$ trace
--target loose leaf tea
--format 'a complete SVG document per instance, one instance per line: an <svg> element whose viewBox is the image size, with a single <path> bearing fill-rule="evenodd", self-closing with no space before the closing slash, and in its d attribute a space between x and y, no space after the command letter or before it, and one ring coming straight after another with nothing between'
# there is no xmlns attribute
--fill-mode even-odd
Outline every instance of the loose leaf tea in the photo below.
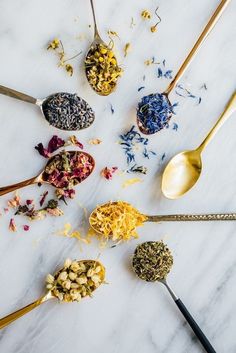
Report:
<svg viewBox="0 0 236 353"><path fill-rule="evenodd" d="M100 234L102 234L105 240L111 239L117 241L127 241L133 238L139 237L136 231L136 227L142 226L145 220L146 220L146 216L142 215L139 211L127 203L122 201L112 202L97 207L92 213L89 220L92 227L96 231Z"/></svg>
<svg viewBox="0 0 236 353"><path fill-rule="evenodd" d="M63 195L65 192L67 196L71 197L71 194L75 195L73 188L87 178L92 172L94 168L94 161L92 157L88 154L84 152L72 151L63 151L62 153L58 154L51 158L45 168L43 175L43 180L49 183L54 186L58 189L63 191Z"/></svg>
<svg viewBox="0 0 236 353"><path fill-rule="evenodd" d="M113 92L116 86L118 79L122 74L123 70L119 67L117 61L111 47L102 44L98 44L91 48L88 53L85 62L85 66L87 78L89 83L95 91L99 94L104 95L108 95Z"/></svg>
<svg viewBox="0 0 236 353"><path fill-rule="evenodd" d="M94 112L87 102L81 98L77 94L63 93L57 93L48 97L42 105L42 109L45 116L50 125L63 130L80 130L89 127L93 122L95 118Z"/></svg>
<svg viewBox="0 0 236 353"><path fill-rule="evenodd" d="M105 269L102 264L97 261L89 260L78 261L67 259L64 264L64 267L54 275L48 274L46 280L46 288L52 292L60 301L64 301L69 302L75 301L79 302L82 298L87 296L91 296L93 291L97 289L104 281L105 275Z"/></svg>
<svg viewBox="0 0 236 353"><path fill-rule="evenodd" d="M171 104L167 96L164 94L155 93L157 94L151 94L142 98L138 105L137 116L138 121L138 125L141 131L145 133L152 134L156 133L164 128L169 127L169 121L172 114L175 114L174 109L177 104Z"/></svg>
<svg viewBox="0 0 236 353"><path fill-rule="evenodd" d="M165 279L170 271L173 264L173 257L170 251L166 245L161 241L160 242L154 241L149 241L141 244L136 247L133 258L133 268L138 277L145 281L152 282Z"/></svg>

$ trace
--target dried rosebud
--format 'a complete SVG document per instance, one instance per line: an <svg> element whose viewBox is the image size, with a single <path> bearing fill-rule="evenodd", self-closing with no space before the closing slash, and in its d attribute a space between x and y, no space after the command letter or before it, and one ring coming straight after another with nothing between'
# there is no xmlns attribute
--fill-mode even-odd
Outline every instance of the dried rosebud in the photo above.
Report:
<svg viewBox="0 0 236 353"><path fill-rule="evenodd" d="M23 227L24 231L29 231L30 228L29 225L24 225Z"/></svg>

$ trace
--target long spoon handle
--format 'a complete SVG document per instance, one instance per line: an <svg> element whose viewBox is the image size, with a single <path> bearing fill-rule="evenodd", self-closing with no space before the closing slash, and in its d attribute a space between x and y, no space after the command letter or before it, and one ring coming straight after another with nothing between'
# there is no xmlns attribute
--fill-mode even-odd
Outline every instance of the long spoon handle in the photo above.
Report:
<svg viewBox="0 0 236 353"><path fill-rule="evenodd" d="M178 298L169 285L166 280L161 280L161 284L162 282L166 287L176 304L195 334L198 339L201 343L207 353L216 353L215 349L213 347L197 323L192 316L179 297Z"/></svg>
<svg viewBox="0 0 236 353"><path fill-rule="evenodd" d="M92 10L93 17L94 23L94 35L95 39L96 37L100 37L99 34L97 24L96 18L94 5L93 0L90 0L90 2Z"/></svg>
<svg viewBox="0 0 236 353"><path fill-rule="evenodd" d="M3 187L0 187L0 196L2 196L13 191L17 190L26 186L31 185L35 183L40 182L40 180L38 180L38 177L34 177L29 179L28 179L24 181L14 184Z"/></svg>
<svg viewBox="0 0 236 353"><path fill-rule="evenodd" d="M49 291L48 293L32 303L0 319L0 329L4 328L5 327L22 316L26 314L43 303L53 298L53 297Z"/></svg>
<svg viewBox="0 0 236 353"><path fill-rule="evenodd" d="M217 22L230 1L231 0L222 0L212 16L199 37L196 42L192 49L185 60L174 78L168 87L165 92L168 95L172 90L180 79L192 61L195 55L202 44Z"/></svg>
<svg viewBox="0 0 236 353"><path fill-rule="evenodd" d="M20 92L4 86L0 85L0 94L2 94L19 100L27 102L32 104L36 104L37 103L37 99L35 98Z"/></svg>
<svg viewBox="0 0 236 353"><path fill-rule="evenodd" d="M146 216L147 218L147 222L165 222L186 221L235 221L236 219L236 213L227 213L225 214L197 214L193 215L189 214L180 214L166 215L162 215Z"/></svg>
<svg viewBox="0 0 236 353"><path fill-rule="evenodd" d="M210 131L204 140L201 144L197 149L200 153L203 151L203 150L214 137L215 135L218 131L223 125L226 121L236 110L236 93L235 91L231 98L221 115L217 122L216 123Z"/></svg>

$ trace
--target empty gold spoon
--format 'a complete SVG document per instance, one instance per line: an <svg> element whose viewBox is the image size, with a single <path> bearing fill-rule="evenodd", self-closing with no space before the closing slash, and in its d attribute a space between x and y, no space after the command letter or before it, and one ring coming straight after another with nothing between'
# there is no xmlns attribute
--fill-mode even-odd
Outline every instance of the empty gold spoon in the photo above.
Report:
<svg viewBox="0 0 236 353"><path fill-rule="evenodd" d="M196 183L201 175L202 167L201 153L229 117L235 112L236 108L236 91L232 96L225 109L216 123L210 131L202 143L195 150L185 151L180 153L173 157L167 165L164 171L162 178L162 191L165 196L170 199L176 199L180 197L189 191Z"/></svg>
<svg viewBox="0 0 236 353"><path fill-rule="evenodd" d="M108 45L102 40L98 30L93 0L90 0L93 15L94 25L94 39L88 50L85 60L85 71L88 82L92 89L99 95L106 96L110 94L115 90L117 83L118 78L121 76L123 70L118 66L117 60L112 49L113 47L113 43Z"/></svg>
<svg viewBox="0 0 236 353"><path fill-rule="evenodd" d="M236 213L216 214L183 214L161 215L145 215L140 212L129 203L122 201L118 201L116 202L110 202L96 207L91 214L89 218L89 222L92 229L106 240L112 239L114 241L127 241L138 236L136 228L143 225L146 222L156 222L195 221L231 221L236 220Z"/></svg>
<svg viewBox="0 0 236 353"><path fill-rule="evenodd" d="M105 268L100 262L93 260L88 260L72 261L67 259L63 268L55 273L54 276L50 275L47 276L47 286L46 284L47 293L32 303L21 309L0 319L0 329L3 328L48 300L57 298L61 301L69 302L76 301L78 302L85 297L89 296L105 281Z"/></svg>
<svg viewBox="0 0 236 353"><path fill-rule="evenodd" d="M95 166L95 162L92 156L87 153L79 151L63 151L55 155L50 158L47 163L43 171L39 175L15 184L3 187L0 187L0 196L1 196L29 185L40 183L45 183L50 184L55 187L60 188L69 189L85 180L93 171ZM64 174L67 178L65 180Z"/></svg>

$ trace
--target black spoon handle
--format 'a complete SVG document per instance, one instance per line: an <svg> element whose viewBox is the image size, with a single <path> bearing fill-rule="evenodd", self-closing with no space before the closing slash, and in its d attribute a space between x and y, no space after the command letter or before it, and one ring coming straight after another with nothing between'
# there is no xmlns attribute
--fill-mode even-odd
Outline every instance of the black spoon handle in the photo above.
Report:
<svg viewBox="0 0 236 353"><path fill-rule="evenodd" d="M178 298L175 302L178 307L187 321L197 337L206 351L206 352L211 353L216 353L215 349L214 349L209 341L198 325L185 306L182 301Z"/></svg>

